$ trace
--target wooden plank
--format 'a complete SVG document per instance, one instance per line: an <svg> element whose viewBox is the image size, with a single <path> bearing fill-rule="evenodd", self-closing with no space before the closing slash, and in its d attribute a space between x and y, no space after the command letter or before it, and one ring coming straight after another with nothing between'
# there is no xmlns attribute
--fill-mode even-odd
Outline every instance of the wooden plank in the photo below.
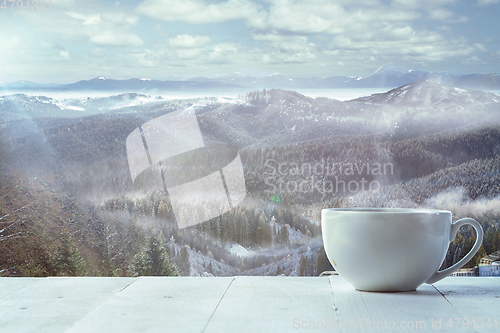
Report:
<svg viewBox="0 0 500 333"><path fill-rule="evenodd" d="M28 286L34 283L41 282L44 278L21 277L12 278L0 277L0 299L10 294Z"/></svg>
<svg viewBox="0 0 500 333"><path fill-rule="evenodd" d="M345 332L350 331L369 332L383 330L402 332L406 331L453 332L498 332L493 319L500 319L500 278L453 277L437 282L435 286L423 285L415 292L399 293L378 293L357 291L338 275L327 278L269 277L200 278L143 277L139 278L1 278L0 282L3 295L0 299L0 326L2 332L130 332L142 331L195 332L255 332L336 331ZM469 319L469 327L465 326L464 318ZM491 317L491 327L485 326ZM475 318L475 329L471 326ZM483 326L479 327L481 317Z"/></svg>
<svg viewBox="0 0 500 333"><path fill-rule="evenodd" d="M76 321L84 316L92 309L134 281L134 278L124 278L120 279L108 278L60 277L56 278L45 278L38 280L34 283L30 279L23 280L28 284L24 287L1 298L0 315L2 333L13 332L63 332ZM19 286L19 281L4 282L4 283Z"/></svg>
<svg viewBox="0 0 500 333"><path fill-rule="evenodd" d="M500 332L500 278L496 277L448 277L434 284L435 286L444 296L467 320L449 320L453 326L471 327L475 326L476 330L480 332Z"/></svg>
<svg viewBox="0 0 500 333"><path fill-rule="evenodd" d="M201 332L234 278L193 278L171 277L141 277L134 283L104 303L94 309L86 316L74 324L67 332L170 332Z"/></svg>
<svg viewBox="0 0 500 333"><path fill-rule="evenodd" d="M340 276L331 276L330 278L338 321L337 328L341 331L348 331L371 332L381 330L385 331L412 332L430 331L435 332L451 330L444 325L449 318L461 317L460 313L431 285L424 284L415 291L390 293L357 291ZM461 329L453 329L453 332L471 332L471 330Z"/></svg>
<svg viewBox="0 0 500 333"><path fill-rule="evenodd" d="M289 332L304 329L318 331L330 330L326 329L329 320L334 321L334 308L331 289L328 278L284 277L236 277L213 315L206 328L203 332L260 332Z"/></svg>

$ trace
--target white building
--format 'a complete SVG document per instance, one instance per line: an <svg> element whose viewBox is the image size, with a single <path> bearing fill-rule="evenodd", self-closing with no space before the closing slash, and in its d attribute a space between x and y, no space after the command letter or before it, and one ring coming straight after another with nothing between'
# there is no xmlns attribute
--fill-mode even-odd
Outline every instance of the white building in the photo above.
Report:
<svg viewBox="0 0 500 333"><path fill-rule="evenodd" d="M479 276L495 276L500 277L500 250L499 250L481 259L479 265Z"/></svg>
<svg viewBox="0 0 500 333"><path fill-rule="evenodd" d="M463 269L459 269L455 272L450 275L450 276L454 277L452 276L458 277L469 276L474 277L472 276L477 276L476 269L474 268L467 268Z"/></svg>
<svg viewBox="0 0 500 333"><path fill-rule="evenodd" d="M479 275L480 277L493 276L500 277L500 261L494 261L487 265L479 265Z"/></svg>

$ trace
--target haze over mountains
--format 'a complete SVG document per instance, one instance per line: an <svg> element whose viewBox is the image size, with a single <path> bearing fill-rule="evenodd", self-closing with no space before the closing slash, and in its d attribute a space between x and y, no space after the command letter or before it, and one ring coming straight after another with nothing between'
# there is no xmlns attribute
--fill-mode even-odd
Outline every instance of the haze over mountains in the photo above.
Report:
<svg viewBox="0 0 500 333"><path fill-rule="evenodd" d="M145 239L152 233L158 235L184 275L317 275L328 266L320 241L319 212L323 207L421 207L451 209L455 217L474 216L485 229L485 252L496 251L500 240L500 99L497 93L459 88L423 78L422 73L385 66L368 78L347 78L348 82L369 84L405 82L396 88L390 87L385 92L348 101L341 101L322 97L312 98L294 91L279 89L255 89L237 98L207 97L176 100L143 92L116 93L111 89L106 97L54 98L26 93L0 95L1 123L0 167L2 180L0 208L7 227L0 234L0 269L3 275L46 275L63 274L52 262L67 237L86 263L85 275L133 276L133 259L144 250ZM194 108L204 142L225 144L238 148L244 168L247 196L242 204L224 215L190 228L178 230L166 192L136 190L130 178L125 143L130 132L150 120L170 112ZM458 232L462 240L451 244L445 265L450 265L472 246L472 234L463 228ZM121 84L155 84L141 79L120 81L98 78L81 82L75 87L117 87ZM231 80L239 85L249 73L238 75L209 78L202 84L229 85ZM307 171L307 165L340 165L344 170L337 173ZM260 73L261 82L294 82L287 77ZM363 181L376 187L352 190L348 184L364 185ZM191 88L203 80L198 79L179 81ZM378 165L391 166L380 172L369 172ZM39 258L25 253L44 253Z"/></svg>
<svg viewBox="0 0 500 333"><path fill-rule="evenodd" d="M240 105L246 105L250 106L254 103L261 107L266 107L265 117L271 119L278 118L282 124L286 124L290 128L297 125L297 120L327 115L344 116L357 116L370 117L370 110L380 108L375 105L383 105L387 107L395 107L391 114L396 115L401 108L426 108L465 111L464 117L471 116L470 109L482 107L477 112L481 113L484 108L495 107L500 100L499 94L478 90L468 90L440 84L430 80L414 82L380 93L370 95L343 102L334 99L324 98L310 98L298 93L292 92L285 93L278 90L268 96L268 100L264 101L259 100L245 101L241 99L219 97L186 99L182 102L159 96L134 93L124 93L106 97L56 98L24 94L16 94L0 96L0 107L2 111L2 121L29 118L55 117L74 118L100 114L143 112L145 108L152 110L160 110L170 105L180 106L195 102L205 105L215 104ZM280 98L285 98L287 107L278 109L274 102ZM314 105L313 112L309 108L303 106L308 105ZM240 115L234 114L231 119L236 119Z"/></svg>
<svg viewBox="0 0 500 333"><path fill-rule="evenodd" d="M141 78L134 78L126 80L117 80L101 76L88 80L84 80L68 84L43 84L27 81L20 81L0 84L0 93L31 92L77 92L94 91L159 93L170 91L239 91L244 92L257 89L335 89L358 88L395 88L413 82L426 80L465 89L500 90L500 77L499 73L483 74L461 74L439 73L408 69L392 65L384 65L378 69L371 75L364 77L332 76L328 77L300 77L277 73L266 73L254 70L244 70L226 75L202 76L187 78L174 77L163 80L157 80Z"/></svg>

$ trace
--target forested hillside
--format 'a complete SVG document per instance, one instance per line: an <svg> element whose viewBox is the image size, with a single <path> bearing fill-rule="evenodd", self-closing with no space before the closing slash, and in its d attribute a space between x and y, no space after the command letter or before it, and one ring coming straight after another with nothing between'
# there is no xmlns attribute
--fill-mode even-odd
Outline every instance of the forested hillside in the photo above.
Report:
<svg viewBox="0 0 500 333"><path fill-rule="evenodd" d="M323 250L319 222L321 209L329 207L426 207L452 210L455 219L466 216L475 217L483 226L486 235L481 250L468 265L473 266L480 257L500 249L500 128L499 103L492 98L488 103L476 92L464 100L451 98L447 106L443 94L455 91L437 86L426 86L427 96L440 96L438 104L392 105L390 99L380 96L345 102L324 98L311 98L292 91L274 90L254 91L229 102L211 98L175 101L141 95L133 95L65 102L64 106L83 107L96 111L80 116L64 117L51 100L18 95L3 98L13 116L2 118L0 213L0 272L9 276L87 275L112 276L159 275L211 276L254 275L317 275L331 268ZM125 141L132 130L155 117L198 104L196 113L205 144L224 144L238 149L242 160L247 193L244 202L223 215L192 227L181 229L177 227L168 195L162 191L144 191L134 187L128 166ZM450 246L444 266L457 262L472 245L475 237L472 229L462 228ZM412 89L400 89L410 101ZM18 109L24 117L15 116Z"/></svg>

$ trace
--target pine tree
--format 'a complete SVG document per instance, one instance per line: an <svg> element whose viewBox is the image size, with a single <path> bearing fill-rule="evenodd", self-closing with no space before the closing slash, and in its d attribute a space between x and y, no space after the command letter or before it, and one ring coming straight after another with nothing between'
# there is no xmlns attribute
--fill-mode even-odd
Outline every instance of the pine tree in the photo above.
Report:
<svg viewBox="0 0 500 333"><path fill-rule="evenodd" d="M189 254L188 252L187 245L183 245L185 246L182 246L179 254L176 258L177 265L182 276L189 276L190 272Z"/></svg>
<svg viewBox="0 0 500 333"><path fill-rule="evenodd" d="M245 219L244 211L242 210L241 209L239 216L239 225L240 231L239 244L240 244L245 247L249 246L249 230L248 232L249 227L247 222Z"/></svg>
<svg viewBox="0 0 500 333"><path fill-rule="evenodd" d="M307 260L304 254L303 253L299 262L299 276L306 276L307 264Z"/></svg>
<svg viewBox="0 0 500 333"><path fill-rule="evenodd" d="M334 270L334 269L331 264L327 257L323 246L317 250L315 263L317 275L318 275L325 271L330 271Z"/></svg>
<svg viewBox="0 0 500 333"><path fill-rule="evenodd" d="M167 204L162 200L161 200L158 207L158 215L157 215L159 219L165 220L167 219L169 215L168 208Z"/></svg>
<svg viewBox="0 0 500 333"><path fill-rule="evenodd" d="M458 244L455 249L453 256L452 265L458 262L462 257L462 249L463 245Z"/></svg>
<svg viewBox="0 0 500 333"><path fill-rule="evenodd" d="M490 254L498 250L500 250L500 233L496 226L492 223L485 233L484 238L483 244L487 254Z"/></svg>
<svg viewBox="0 0 500 333"><path fill-rule="evenodd" d="M483 257L487 256L487 254L483 245L482 243L481 246L478 251L474 256L464 267L473 267L479 265L480 261Z"/></svg>
<svg viewBox="0 0 500 333"><path fill-rule="evenodd" d="M282 225L280 230L278 232L277 239L279 244L283 246L284 246L288 245L289 241L289 237L288 226L286 225Z"/></svg>
<svg viewBox="0 0 500 333"><path fill-rule="evenodd" d="M315 262L313 257L313 254L311 254L311 258L308 258L308 272L307 276L315 276L316 272L315 271Z"/></svg>
<svg viewBox="0 0 500 333"><path fill-rule="evenodd" d="M170 262L166 249L162 245L159 239L154 235L150 237L148 244L148 248L134 257L134 262L131 269L136 272L137 275L144 276L180 276L176 266Z"/></svg>
<svg viewBox="0 0 500 333"><path fill-rule="evenodd" d="M265 214L266 213L262 212L259 218L257 226L257 233L256 231L257 242L261 244L262 247L265 247L271 245L272 241L272 233L271 226L267 223Z"/></svg>
<svg viewBox="0 0 500 333"><path fill-rule="evenodd" d="M207 269L207 272L213 275L214 275L212 263L210 262Z"/></svg>
<svg viewBox="0 0 500 333"><path fill-rule="evenodd" d="M55 255L55 259L53 265L52 265L56 275L71 276L79 276L83 275L85 267L85 262L83 258L68 235L64 235L62 239L62 244L58 247Z"/></svg>

